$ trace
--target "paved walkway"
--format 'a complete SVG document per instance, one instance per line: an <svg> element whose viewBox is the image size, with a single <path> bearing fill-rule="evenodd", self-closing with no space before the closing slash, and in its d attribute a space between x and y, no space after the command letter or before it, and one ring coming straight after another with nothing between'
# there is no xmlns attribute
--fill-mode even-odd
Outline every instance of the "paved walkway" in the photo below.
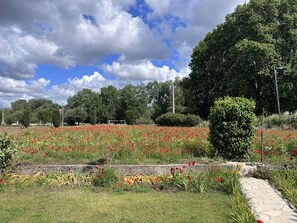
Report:
<svg viewBox="0 0 297 223"><path fill-rule="evenodd" d="M259 220L261 220L265 223L297 223L297 213L294 209L289 206L287 202L285 202L277 192L271 187L267 181L261 179L249 178L241 178L240 180L244 194L249 198L252 206L252 209L257 216Z"/></svg>

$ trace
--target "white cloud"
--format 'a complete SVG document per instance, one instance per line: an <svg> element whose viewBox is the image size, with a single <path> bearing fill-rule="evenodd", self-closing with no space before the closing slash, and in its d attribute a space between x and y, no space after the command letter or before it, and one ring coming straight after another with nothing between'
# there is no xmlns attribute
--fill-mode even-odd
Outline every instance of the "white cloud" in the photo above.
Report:
<svg viewBox="0 0 297 223"><path fill-rule="evenodd" d="M135 0L115 1L117 0L83 1L76 0L72 1L55 1L47 2L30 0L24 1L11 0L1 3L0 16L0 76L24 79L32 78L38 64L52 64L63 68L67 67L71 67L77 64L84 65L98 64L102 58L111 54L120 53L130 60L148 59L152 58L157 59L164 59L169 53L168 48L162 43L162 39L151 31L147 25L138 17L134 17L125 11L129 6L135 4Z"/></svg>
<svg viewBox="0 0 297 223"><path fill-rule="evenodd" d="M178 72L174 69L170 69L169 66L164 65L160 67L155 66L152 62L148 61L144 61L135 64L129 63L114 62L110 65L107 64L102 67L104 71L111 75L115 76L121 80L140 81L152 81L156 80L159 81L163 81L172 80L179 76L185 76L185 70L187 69L182 69L182 72Z"/></svg>
<svg viewBox="0 0 297 223"><path fill-rule="evenodd" d="M28 0L24 1L16 0L2 0L0 10L0 107L7 107L11 102L19 99L42 98L50 99L59 104L66 103L67 98L83 88L89 88L96 91L111 84L118 87L122 87L126 84L152 81L156 80L160 81L171 80L178 76L183 77L189 74L188 64L193 47L210 31L223 21L226 14L232 12L237 4L242 4L246 0L143 0L153 12L144 16L135 17L128 13L129 6L136 6L136 0L61 0L44 1ZM69 79L66 83L50 86L50 81L43 78L34 81L35 69L40 64L49 64L63 68L70 68L77 65L97 65L116 79L112 81L98 72L78 78ZM122 55L119 59L110 64L101 65L101 59L111 54ZM151 61L154 60L165 61L173 64L179 69L173 69L165 65L155 66ZM141 13L147 13L144 8L140 9ZM55 78L54 73L51 78Z"/></svg>
<svg viewBox="0 0 297 223"><path fill-rule="evenodd" d="M198 42L203 39L206 34L214 29L219 24L223 22L227 13L232 13L237 5L245 3L248 0L194 0L190 1L178 0L168 0L164 1L152 0L145 0L148 6L153 10L151 18L151 22L163 20L156 28L167 39L172 40L172 47L177 53L178 60L175 61L177 66L184 67L189 60L193 49Z"/></svg>
<svg viewBox="0 0 297 223"><path fill-rule="evenodd" d="M0 86L0 108L5 108L10 107L10 103L20 99L24 99L28 100L34 98L38 98L49 99L61 105L66 103L68 97L73 96L77 92L83 89L83 88L87 88L97 92L99 92L101 88L109 85L113 85L119 87L123 86L116 80L106 80L99 72L95 72L91 75L85 75L81 78L76 78L70 79L69 78L67 82L60 85L55 85L47 89L45 88L49 85L50 81L43 78L36 80L29 81L17 80L11 79L13 78L0 77L0 83L6 83Z"/></svg>
<svg viewBox="0 0 297 223"><path fill-rule="evenodd" d="M72 96L79 91L85 88L90 89L96 92L100 92L101 88L111 85L115 86L116 87L122 87L124 83L120 83L116 80L111 80L105 79L99 72L95 72L91 75L85 75L81 78L76 78L68 79L68 81L67 82L60 85L55 85L50 89L47 92L47 94L51 100L61 105L63 104L67 104L67 101L68 97Z"/></svg>
<svg viewBox="0 0 297 223"><path fill-rule="evenodd" d="M50 81L51 80L46 80L43 78L41 78L37 80L33 80L28 82L21 80L15 80L11 78L4 77L0 77L0 83L4 83L0 85L0 108L5 108L10 107L11 102L21 99L25 99L28 100L34 98L46 98L45 89L45 87L49 85Z"/></svg>
<svg viewBox="0 0 297 223"><path fill-rule="evenodd" d="M163 15L164 13L168 13L169 5L170 7L171 0L145 0L146 4L153 10L155 14L159 15Z"/></svg>

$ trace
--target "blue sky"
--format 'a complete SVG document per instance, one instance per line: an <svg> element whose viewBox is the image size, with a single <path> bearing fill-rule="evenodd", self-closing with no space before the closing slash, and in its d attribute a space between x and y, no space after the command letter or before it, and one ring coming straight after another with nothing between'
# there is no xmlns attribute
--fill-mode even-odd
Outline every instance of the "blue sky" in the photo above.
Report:
<svg viewBox="0 0 297 223"><path fill-rule="evenodd" d="M146 83L152 81L165 81L187 76L190 71L188 67L193 47L220 23L224 21L226 15L233 12L237 5L245 3L245 0L87 0L60 0L44 1L28 0L24 1L14 0L0 0L0 108L8 108L14 100L37 98L49 99L61 105L67 103L67 98L83 88L89 88L99 93L102 87L113 85L120 88L128 84Z"/></svg>

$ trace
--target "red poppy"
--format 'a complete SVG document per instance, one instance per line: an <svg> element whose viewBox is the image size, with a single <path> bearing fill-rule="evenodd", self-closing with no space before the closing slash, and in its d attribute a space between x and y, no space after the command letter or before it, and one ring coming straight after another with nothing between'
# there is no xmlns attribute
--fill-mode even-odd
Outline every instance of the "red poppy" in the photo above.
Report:
<svg viewBox="0 0 297 223"><path fill-rule="evenodd" d="M261 220L257 220L256 223L265 223Z"/></svg>
<svg viewBox="0 0 297 223"><path fill-rule="evenodd" d="M216 178L218 182L222 182L223 181L221 177L216 177Z"/></svg>
<svg viewBox="0 0 297 223"><path fill-rule="evenodd" d="M292 156L293 156L297 157L297 149L294 149L292 152Z"/></svg>
<svg viewBox="0 0 297 223"><path fill-rule="evenodd" d="M182 169L180 169L180 173L183 173L185 171Z"/></svg>
<svg viewBox="0 0 297 223"><path fill-rule="evenodd" d="M192 163L193 167L196 163L194 160Z"/></svg>

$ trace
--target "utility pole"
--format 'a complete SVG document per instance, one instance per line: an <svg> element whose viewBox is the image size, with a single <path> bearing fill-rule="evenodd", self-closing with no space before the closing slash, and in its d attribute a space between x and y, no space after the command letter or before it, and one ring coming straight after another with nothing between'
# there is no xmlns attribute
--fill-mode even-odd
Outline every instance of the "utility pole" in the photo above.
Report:
<svg viewBox="0 0 297 223"><path fill-rule="evenodd" d="M175 96L174 91L175 87L176 86L172 85L172 104L173 102L172 107L172 112L175 113Z"/></svg>
<svg viewBox="0 0 297 223"><path fill-rule="evenodd" d="M276 94L277 100L278 112L279 116L281 116L280 107L279 93L278 88L277 73L278 70L282 70L284 68L282 67L277 67L279 68L274 67L274 74L275 82Z"/></svg>

